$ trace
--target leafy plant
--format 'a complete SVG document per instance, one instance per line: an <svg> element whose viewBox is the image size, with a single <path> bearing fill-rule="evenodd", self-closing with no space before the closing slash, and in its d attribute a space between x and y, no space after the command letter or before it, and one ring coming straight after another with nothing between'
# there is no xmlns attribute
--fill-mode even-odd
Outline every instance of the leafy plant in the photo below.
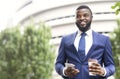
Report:
<svg viewBox="0 0 120 79"><path fill-rule="evenodd" d="M111 8L116 10L116 15L118 15L120 11L120 2L116 2L112 7L111 5Z"/></svg>
<svg viewBox="0 0 120 79"><path fill-rule="evenodd" d="M51 45L50 44L51 35L50 28L46 26L42 23L40 23L37 27L33 25L26 26L25 25L24 30L21 31L21 28L17 26L18 27L8 28L4 30L0 33L0 79L51 79L54 63L54 57L55 59L54 52L54 47Z"/></svg>
<svg viewBox="0 0 120 79"><path fill-rule="evenodd" d="M120 18L118 21L117 19L118 28L115 29L114 32L111 33L111 40L113 53L114 58L115 62L116 69L115 78L116 79L120 79L120 74L119 76L120 70Z"/></svg>

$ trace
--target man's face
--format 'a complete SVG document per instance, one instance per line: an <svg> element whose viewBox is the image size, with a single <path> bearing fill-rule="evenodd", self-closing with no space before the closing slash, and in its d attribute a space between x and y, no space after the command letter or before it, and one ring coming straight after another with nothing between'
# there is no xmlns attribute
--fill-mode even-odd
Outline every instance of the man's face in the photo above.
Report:
<svg viewBox="0 0 120 79"><path fill-rule="evenodd" d="M76 24L80 31L81 30L83 32L87 31L90 27L92 19L92 15L90 11L89 10L84 8L84 9L77 10L76 13Z"/></svg>

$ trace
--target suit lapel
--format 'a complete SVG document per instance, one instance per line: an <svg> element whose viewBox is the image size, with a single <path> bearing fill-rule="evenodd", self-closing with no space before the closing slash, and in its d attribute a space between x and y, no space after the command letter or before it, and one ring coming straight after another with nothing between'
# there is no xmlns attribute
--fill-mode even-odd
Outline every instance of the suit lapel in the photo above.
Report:
<svg viewBox="0 0 120 79"><path fill-rule="evenodd" d="M69 44L70 48L72 48L76 55L79 59L81 62L82 62L88 59L93 53L92 53L94 49L96 46L98 37L99 37L97 33L93 31L92 30L93 39L93 43L89 51L88 52L87 56L81 61L80 57L74 45L74 41L76 37L77 33L77 32L71 35L71 39L69 41L70 43Z"/></svg>
<svg viewBox="0 0 120 79"><path fill-rule="evenodd" d="M70 47L74 52L80 61L80 57L74 45L75 37L76 39L77 32L71 35L71 40L69 40L70 44L69 45Z"/></svg>
<svg viewBox="0 0 120 79"><path fill-rule="evenodd" d="M72 39L69 39L69 43L70 41L69 46L75 51L73 52L77 52L77 51L74 45L74 41L76 37L77 33L78 32L76 32L69 37Z"/></svg>
<svg viewBox="0 0 120 79"><path fill-rule="evenodd" d="M98 37L98 34L93 31L92 30L93 39L93 43L89 51L88 52L87 57L86 55L85 60L89 58L93 53L92 54L93 51L96 46Z"/></svg>
<svg viewBox="0 0 120 79"><path fill-rule="evenodd" d="M75 37L76 39L77 32L71 35L71 40L69 40L70 44L69 45L72 50L73 50L76 55L76 58L77 56L79 60L77 60L81 62L79 63L83 63L83 62L86 58L85 56L85 58L81 60L80 56L74 45Z"/></svg>

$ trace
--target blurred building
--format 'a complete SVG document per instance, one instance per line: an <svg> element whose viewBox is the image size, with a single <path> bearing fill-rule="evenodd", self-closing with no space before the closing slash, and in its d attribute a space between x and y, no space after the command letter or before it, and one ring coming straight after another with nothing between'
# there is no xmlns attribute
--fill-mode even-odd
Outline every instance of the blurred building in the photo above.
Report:
<svg viewBox="0 0 120 79"><path fill-rule="evenodd" d="M51 41L56 47L56 49L58 49L60 41L62 36L76 31L77 29L77 28L74 23L75 21L75 12L76 8L80 5L87 5L92 9L93 15L93 19L92 26L91 24L92 29L96 31L107 35L107 33L111 32L117 27L116 20L117 16L115 15L115 11L111 9L111 6L114 5L115 2L119 0L42 0L25 0L21 6L17 11L15 17L13 19L13 24L19 24L23 26L28 25L31 21L31 20L35 22L36 25L41 21L45 22L48 25L52 28L52 37ZM61 79L61 78L54 70L53 75L53 79ZM112 79L114 78L109 78ZM57 56L57 53L56 54Z"/></svg>

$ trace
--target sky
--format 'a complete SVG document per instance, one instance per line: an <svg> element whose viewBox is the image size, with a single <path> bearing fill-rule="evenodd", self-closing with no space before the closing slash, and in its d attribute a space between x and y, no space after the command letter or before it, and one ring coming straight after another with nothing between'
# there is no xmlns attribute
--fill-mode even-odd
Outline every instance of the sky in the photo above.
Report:
<svg viewBox="0 0 120 79"><path fill-rule="evenodd" d="M11 23L12 20L10 19L14 17L16 12L18 9L19 8L21 7L21 3L22 5L25 1L26 2L30 0L0 0L0 30L2 30L11 24L8 23ZM37 3L37 1L40 2L45 2L45 4L47 0L39 0L41 1L37 0L33 0Z"/></svg>
<svg viewBox="0 0 120 79"><path fill-rule="evenodd" d="M0 0L0 30L5 28L7 25L8 20L13 16L15 12L18 8L20 5L20 1L22 0Z"/></svg>

